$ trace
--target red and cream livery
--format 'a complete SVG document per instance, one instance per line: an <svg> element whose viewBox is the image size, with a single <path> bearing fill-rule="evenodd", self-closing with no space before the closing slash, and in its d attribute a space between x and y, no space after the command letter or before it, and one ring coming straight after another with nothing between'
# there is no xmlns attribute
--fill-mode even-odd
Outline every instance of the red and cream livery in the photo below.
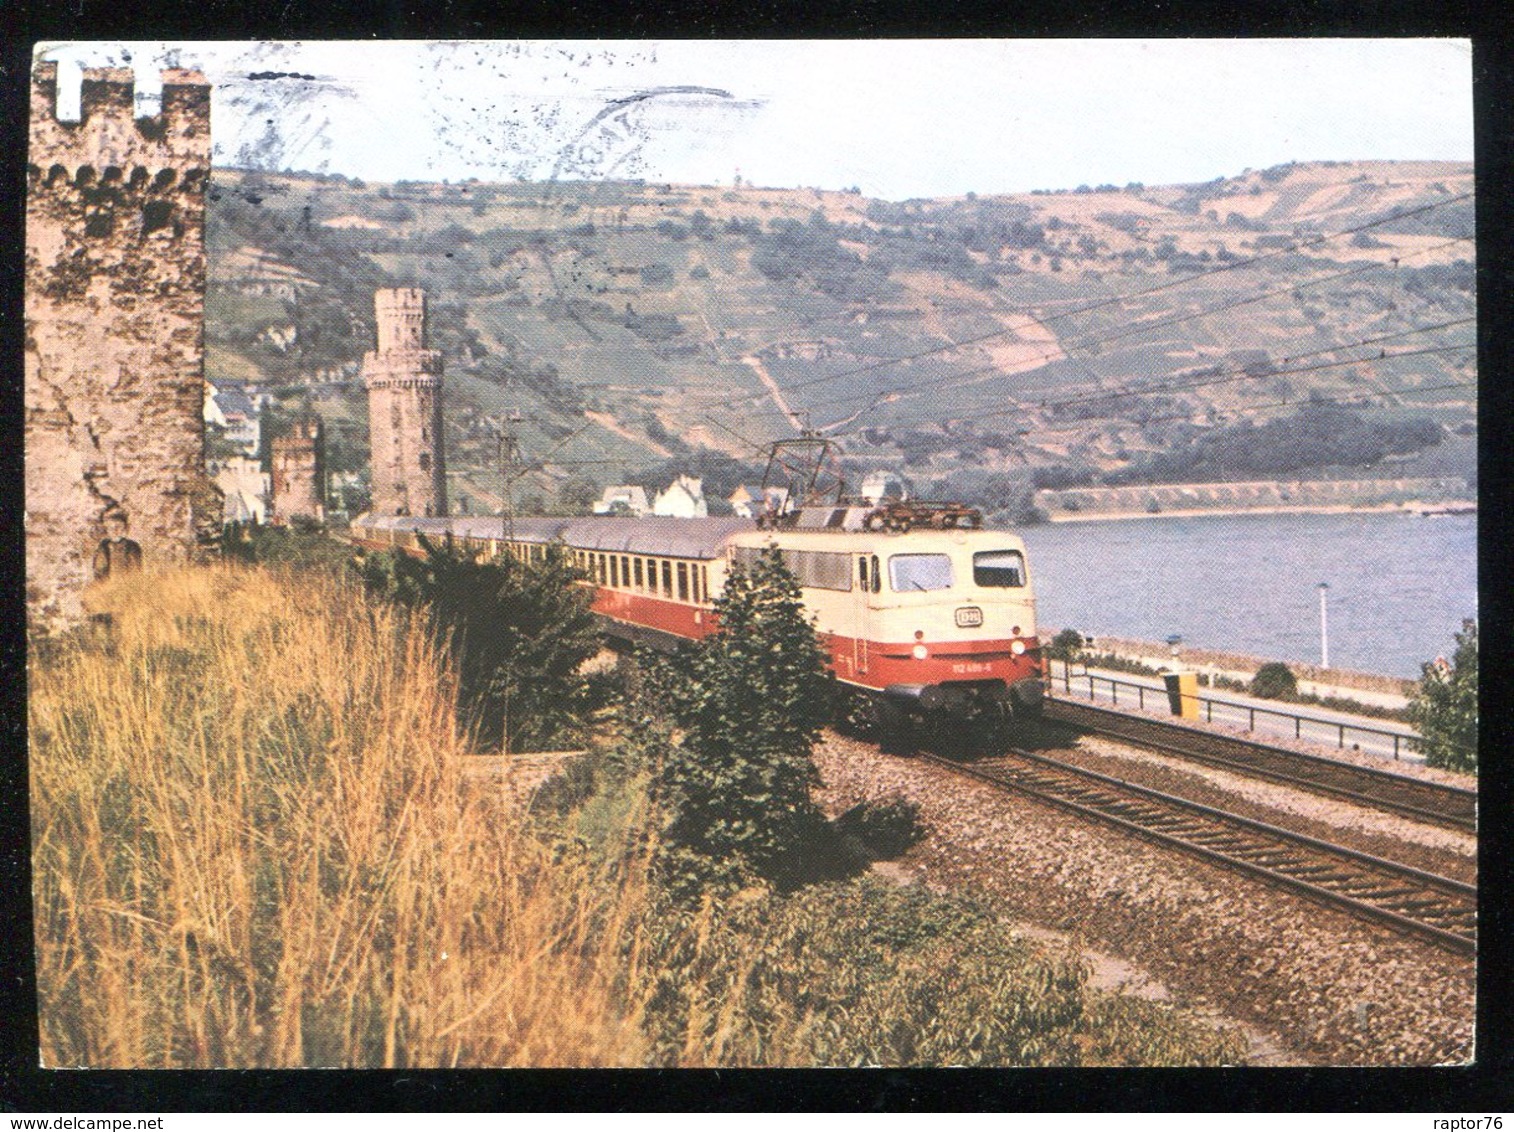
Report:
<svg viewBox="0 0 1514 1132"><path fill-rule="evenodd" d="M912 716L1024 716L1039 710L1044 678L1035 625L1035 603L1022 540L1009 532L974 529L867 530L866 515L857 508L807 509L793 528L761 529L746 519L610 518L518 519L507 525L496 517L421 518L404 516L364 516L353 523L352 538L362 546L416 549L418 533L437 543L450 539L477 554L538 558L549 543L562 543L593 589L593 608L609 635L662 648L714 631L713 605L732 566L750 564L767 547L776 545L799 583L838 681L856 691L877 722L886 727Z"/></svg>

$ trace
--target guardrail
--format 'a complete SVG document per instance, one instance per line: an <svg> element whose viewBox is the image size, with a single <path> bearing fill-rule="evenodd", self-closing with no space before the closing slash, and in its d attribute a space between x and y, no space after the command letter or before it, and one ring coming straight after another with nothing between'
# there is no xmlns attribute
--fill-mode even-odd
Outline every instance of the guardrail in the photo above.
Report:
<svg viewBox="0 0 1514 1132"><path fill-rule="evenodd" d="M1318 735L1304 736L1305 723L1325 734L1334 732L1340 749L1346 749L1348 733L1380 740L1380 746L1385 750L1390 739L1393 760L1400 760L1402 750L1412 749L1415 736L1394 731L1200 695L1196 696L1182 695L1182 700L1199 703L1207 723L1214 723L1216 705L1221 709L1222 723L1244 714L1247 730L1255 732L1258 717L1272 717L1291 722L1294 738L1319 742ZM1087 672L1074 673L1064 664L1062 678L1065 691L1071 696L1073 680L1088 680L1089 702L1097 702L1097 685L1108 685L1110 702L1116 705L1120 703L1120 690L1125 688L1125 703L1134 702L1138 709L1146 710L1146 696L1153 697L1154 705L1170 706L1171 694L1165 689Z"/></svg>

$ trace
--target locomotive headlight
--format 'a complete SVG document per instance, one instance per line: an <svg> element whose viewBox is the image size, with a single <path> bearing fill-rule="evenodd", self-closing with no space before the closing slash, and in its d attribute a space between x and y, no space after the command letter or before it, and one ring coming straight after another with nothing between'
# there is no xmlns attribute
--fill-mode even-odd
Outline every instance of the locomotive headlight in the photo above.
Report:
<svg viewBox="0 0 1514 1132"><path fill-rule="evenodd" d="M916 643L912 649L912 656L917 660L925 660L928 656L928 649L923 643Z"/></svg>
<svg viewBox="0 0 1514 1132"><path fill-rule="evenodd" d="M1012 653L1017 656L1022 654L1027 650L1024 641L1016 639L1011 642L1010 649Z"/></svg>

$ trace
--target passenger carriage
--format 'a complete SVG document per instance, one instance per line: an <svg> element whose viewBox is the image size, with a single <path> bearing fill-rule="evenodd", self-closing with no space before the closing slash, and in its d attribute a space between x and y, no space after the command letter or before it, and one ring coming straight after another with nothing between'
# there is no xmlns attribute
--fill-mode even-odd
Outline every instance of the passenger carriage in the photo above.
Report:
<svg viewBox="0 0 1514 1132"><path fill-rule="evenodd" d="M886 730L917 717L1002 719L1036 714L1043 694L1042 666L1035 625L1035 603L1022 540L1017 535L967 525L899 530L901 523L878 524L876 510L841 507L806 511L792 527L763 530L748 519L614 518L526 518L507 523L498 517L422 518L366 515L353 523L352 538L361 545L418 551L418 535L490 558L510 554L524 561L539 560L552 542L561 543L593 591L592 608L611 637L664 649L714 632L713 605L732 566L751 566L766 547L775 545L798 581L837 680L852 691L871 722Z"/></svg>

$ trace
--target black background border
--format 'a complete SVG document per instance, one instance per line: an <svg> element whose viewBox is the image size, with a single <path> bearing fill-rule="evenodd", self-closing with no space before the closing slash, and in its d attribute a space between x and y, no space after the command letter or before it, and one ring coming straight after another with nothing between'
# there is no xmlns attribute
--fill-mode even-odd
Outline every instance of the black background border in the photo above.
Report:
<svg viewBox="0 0 1514 1132"><path fill-rule="evenodd" d="M1509 212L1514 190L1509 138L1514 119L1514 70L1509 33L1495 3L1260 1L1219 9L1204 3L1127 2L974 4L704 2L669 0L627 8L535 0L505 7L464 0L359 4L232 0L156 0L151 4L89 0L25 0L0 12L0 62L4 256L0 258L0 395L0 570L0 829L0 1112L76 1113L266 1111L1036 1111L1063 1112L1210 1111L1499 1112L1514 1100L1514 1055L1509 1038L1509 861L1510 773L1496 753L1514 749L1497 693L1510 647L1508 594L1501 549L1512 545L1509 426L1514 406L1508 381L1510 306ZM28 76L35 40L451 38L864 38L1009 37L1125 37L1452 36L1473 38L1476 111L1480 409L1480 548L1483 721L1482 943L1476 1065L1433 1069L1037 1070L443 1071L112 1071L39 1069L33 976L25 750L25 669L21 462L24 204Z"/></svg>

